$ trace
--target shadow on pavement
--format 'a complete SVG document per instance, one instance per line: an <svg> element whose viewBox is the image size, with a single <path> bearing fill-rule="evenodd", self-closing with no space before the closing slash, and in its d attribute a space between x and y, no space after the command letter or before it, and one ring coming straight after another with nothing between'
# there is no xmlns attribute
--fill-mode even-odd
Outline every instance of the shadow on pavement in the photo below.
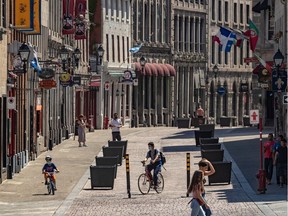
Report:
<svg viewBox="0 0 288 216"><path fill-rule="evenodd" d="M187 145L182 145L184 146L164 146L162 149L163 152L184 152L195 151L199 151L199 147Z"/></svg>
<svg viewBox="0 0 288 216"><path fill-rule="evenodd" d="M253 200L256 201L264 201L262 200L268 201L287 200L287 192L286 188L280 188L276 183L276 168L274 165L272 181L272 184L266 186L267 190L265 194L257 195L258 191L257 192L258 186L258 180L256 176L260 167L260 146L259 137L254 139L240 140L236 141L232 141L224 142L224 146L237 165L252 189L255 193L253 195ZM267 140L263 139L263 144ZM225 158L225 152L224 155Z"/></svg>

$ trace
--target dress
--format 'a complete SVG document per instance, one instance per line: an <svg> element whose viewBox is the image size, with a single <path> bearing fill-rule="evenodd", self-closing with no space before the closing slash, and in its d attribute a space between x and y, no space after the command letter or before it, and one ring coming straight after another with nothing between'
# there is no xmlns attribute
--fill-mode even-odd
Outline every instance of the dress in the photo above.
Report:
<svg viewBox="0 0 288 216"><path fill-rule="evenodd" d="M85 126L86 128L84 120L78 120L78 142L86 142L86 139Z"/></svg>

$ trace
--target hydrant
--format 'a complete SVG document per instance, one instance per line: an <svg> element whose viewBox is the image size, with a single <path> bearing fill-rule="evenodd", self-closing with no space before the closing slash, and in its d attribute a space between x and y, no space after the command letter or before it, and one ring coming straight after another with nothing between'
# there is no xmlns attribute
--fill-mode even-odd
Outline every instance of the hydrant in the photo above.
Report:
<svg viewBox="0 0 288 216"><path fill-rule="evenodd" d="M265 193L267 189L266 188L266 177L265 170L259 169L258 174L256 174L256 176L258 180L258 189L259 193L263 194Z"/></svg>
<svg viewBox="0 0 288 216"><path fill-rule="evenodd" d="M108 126L109 120L108 116L105 116L104 119L104 129L108 129Z"/></svg>

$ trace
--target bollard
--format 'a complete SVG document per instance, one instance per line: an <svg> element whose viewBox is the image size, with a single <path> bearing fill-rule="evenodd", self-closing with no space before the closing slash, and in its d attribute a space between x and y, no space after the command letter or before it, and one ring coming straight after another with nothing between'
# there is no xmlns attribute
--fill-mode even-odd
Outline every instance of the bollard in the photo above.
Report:
<svg viewBox="0 0 288 216"><path fill-rule="evenodd" d="M8 159L7 172L7 179L12 179L13 174L12 165L12 157L9 157L8 155Z"/></svg>
<svg viewBox="0 0 288 216"><path fill-rule="evenodd" d="M128 198L131 198L130 185L130 175L129 160L129 154L127 154L125 155L126 167L126 172L127 188Z"/></svg>
<svg viewBox="0 0 288 216"><path fill-rule="evenodd" d="M186 164L187 178L187 190L189 188L190 182L190 153L186 153ZM189 195L190 194L186 193L186 196L189 197Z"/></svg>

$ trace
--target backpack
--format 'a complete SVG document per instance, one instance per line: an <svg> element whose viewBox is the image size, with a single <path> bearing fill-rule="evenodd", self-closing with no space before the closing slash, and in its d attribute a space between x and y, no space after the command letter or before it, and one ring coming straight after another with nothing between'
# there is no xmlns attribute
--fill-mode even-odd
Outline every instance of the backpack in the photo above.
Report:
<svg viewBox="0 0 288 216"><path fill-rule="evenodd" d="M166 162L166 157L165 156L161 151L157 150L158 151L160 156L160 160L163 166ZM151 151L149 155L151 158ZM153 150L156 151L156 150L157 149Z"/></svg>
<svg viewBox="0 0 288 216"><path fill-rule="evenodd" d="M159 150L160 158L162 164L163 166L166 162L166 158L165 155L161 152Z"/></svg>

